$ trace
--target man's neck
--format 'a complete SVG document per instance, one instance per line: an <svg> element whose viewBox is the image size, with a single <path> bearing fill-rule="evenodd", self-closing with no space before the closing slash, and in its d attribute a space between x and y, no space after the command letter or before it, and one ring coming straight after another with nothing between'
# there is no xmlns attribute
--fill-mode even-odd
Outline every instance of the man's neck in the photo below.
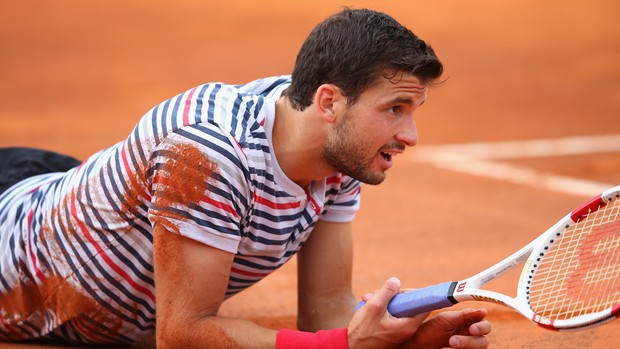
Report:
<svg viewBox="0 0 620 349"><path fill-rule="evenodd" d="M327 177L334 171L325 164L322 154L322 149L325 141L327 129L319 116L314 113L312 105L301 111L294 109L287 97L282 96L276 103L276 112L273 129L273 149L278 162L286 176L301 187L305 187L313 181Z"/></svg>

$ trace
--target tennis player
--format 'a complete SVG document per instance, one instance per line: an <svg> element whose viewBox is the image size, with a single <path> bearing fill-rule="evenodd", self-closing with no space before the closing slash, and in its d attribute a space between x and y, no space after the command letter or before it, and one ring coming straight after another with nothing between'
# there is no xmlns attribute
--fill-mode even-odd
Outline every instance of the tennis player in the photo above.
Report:
<svg viewBox="0 0 620 349"><path fill-rule="evenodd" d="M380 184L393 164L395 156L417 143L414 112L425 102L428 88L441 76L442 66L431 47L389 16L376 11L345 9L317 25L301 48L292 75L265 78L242 85L211 83L197 86L155 106L141 118L126 139L81 161L56 154L33 149L3 149L2 154L0 213L0 339L8 341L40 339L76 343L133 343L155 334L158 347L249 348L415 348L487 348L490 326L484 310L463 310L444 312L427 320L428 313L410 318L395 318L385 311L388 301L400 291L400 282L393 277L376 291L363 297L367 302L358 313L351 286L352 260L352 222L360 204L360 183ZM221 303L275 271L296 254L298 258L298 329L270 330L244 320L218 316Z"/></svg>

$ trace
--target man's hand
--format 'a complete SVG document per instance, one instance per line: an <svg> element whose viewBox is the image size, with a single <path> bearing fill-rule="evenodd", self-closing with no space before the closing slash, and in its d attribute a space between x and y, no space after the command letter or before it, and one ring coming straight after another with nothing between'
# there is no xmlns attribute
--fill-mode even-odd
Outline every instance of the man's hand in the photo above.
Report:
<svg viewBox="0 0 620 349"><path fill-rule="evenodd" d="M372 294L367 294L362 299L367 302L355 314L348 326L348 336L349 346L351 349L374 348L391 348L413 336L424 320L429 315L427 313L408 318L407 317L399 318L394 317L387 312L387 306L389 302L400 290L400 281L395 278L391 278L384 283L383 287Z"/></svg>
<svg viewBox="0 0 620 349"><path fill-rule="evenodd" d="M423 349L456 348L483 349L488 347L489 343L486 337L491 331L491 324L485 318L488 312L484 309L466 309L454 311L446 311L439 313L422 324L412 338L398 347L401 349Z"/></svg>
<svg viewBox="0 0 620 349"><path fill-rule="evenodd" d="M488 347L489 343L486 337L491 332L491 325L485 318L488 312L484 309L468 309L452 311L444 311L425 321L429 313L420 314L413 317L396 318L387 312L387 306L390 301L400 291L400 281L395 278L391 278L384 283L382 288L372 293L366 294L362 298L366 303L357 311L348 326L348 340L350 349L371 348L426 349L453 348L484 349Z"/></svg>

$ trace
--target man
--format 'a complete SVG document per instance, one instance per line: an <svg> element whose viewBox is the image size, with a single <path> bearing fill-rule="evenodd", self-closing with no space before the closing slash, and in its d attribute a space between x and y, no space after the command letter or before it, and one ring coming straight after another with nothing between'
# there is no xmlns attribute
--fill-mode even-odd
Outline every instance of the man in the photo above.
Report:
<svg viewBox="0 0 620 349"><path fill-rule="evenodd" d="M351 287L352 254L351 223L359 206L360 183L381 184L396 155L416 144L417 134L413 114L425 101L427 89L441 75L442 66L431 48L389 16L374 11L347 9L325 20L315 28L301 47L292 76L267 78L238 86L215 83L198 86L156 106L140 120L127 139L98 153L67 171L31 176L8 188L0 197L0 246L2 250L0 285L0 336L6 340L41 338L83 343L132 343L155 332L158 347L319 348L387 348L399 345L406 348L485 348L490 327L484 310L446 311L426 321L427 313L411 318L394 318L386 312L387 303L401 288L397 279L389 279L379 290L362 298L367 302L357 313ZM221 303L274 271L297 253L298 261L299 330L269 330L244 320L217 316Z"/></svg>

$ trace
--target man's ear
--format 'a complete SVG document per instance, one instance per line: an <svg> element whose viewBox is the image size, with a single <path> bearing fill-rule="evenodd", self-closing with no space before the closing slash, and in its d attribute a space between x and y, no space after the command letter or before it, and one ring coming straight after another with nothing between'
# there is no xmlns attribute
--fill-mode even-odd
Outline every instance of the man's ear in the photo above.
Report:
<svg viewBox="0 0 620 349"><path fill-rule="evenodd" d="M337 110L339 110L340 105L345 99L341 92L339 88L332 84L324 84L319 86L315 94L315 98L314 102L316 106L317 110L324 121L331 123L335 122L337 114Z"/></svg>

